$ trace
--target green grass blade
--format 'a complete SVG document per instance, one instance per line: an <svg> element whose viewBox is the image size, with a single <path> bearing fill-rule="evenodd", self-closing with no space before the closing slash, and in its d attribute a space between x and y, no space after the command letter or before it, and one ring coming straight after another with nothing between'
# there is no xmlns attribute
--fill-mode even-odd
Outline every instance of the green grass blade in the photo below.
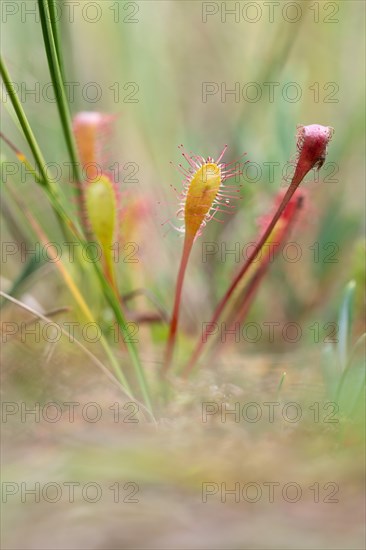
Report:
<svg viewBox="0 0 366 550"><path fill-rule="evenodd" d="M60 118L66 144L72 165L74 179L77 183L81 181L77 150L73 134L69 106L66 95L60 62L60 50L58 54L56 43L58 39L54 37L53 30L57 24L55 17L55 13L54 9L50 11L49 6L50 2L45 2L42 0L38 0L38 5L40 14L41 24L45 47L49 68Z"/></svg>
<svg viewBox="0 0 366 550"><path fill-rule="evenodd" d="M351 280L346 286L344 293L339 315L339 339L337 348L339 362L343 371L346 368L348 355L349 341L353 315L353 306L356 284L354 280Z"/></svg>
<svg viewBox="0 0 366 550"><path fill-rule="evenodd" d="M52 32L54 39L57 56L63 81L65 83L65 74L64 65L61 46L58 24L56 14L56 4L57 4L56 0L48 0L48 2Z"/></svg>
<svg viewBox="0 0 366 550"><path fill-rule="evenodd" d="M45 168L45 164L46 164L24 111L17 95L13 87L11 79L4 62L2 58L0 58L0 73L14 109L29 146L32 152L37 167L42 177L41 184L48 187L56 192L54 185L49 180Z"/></svg>

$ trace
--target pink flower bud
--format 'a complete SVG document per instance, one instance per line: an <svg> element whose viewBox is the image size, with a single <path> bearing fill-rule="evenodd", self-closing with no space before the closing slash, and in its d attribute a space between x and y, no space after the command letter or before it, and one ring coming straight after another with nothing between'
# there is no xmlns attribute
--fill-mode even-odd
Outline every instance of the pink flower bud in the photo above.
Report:
<svg viewBox="0 0 366 550"><path fill-rule="evenodd" d="M298 126L297 135L297 140L298 158L295 173L292 181L299 184L308 172L316 166L319 170L323 164L324 164L327 152L327 146L334 132L333 128L316 124L305 126Z"/></svg>

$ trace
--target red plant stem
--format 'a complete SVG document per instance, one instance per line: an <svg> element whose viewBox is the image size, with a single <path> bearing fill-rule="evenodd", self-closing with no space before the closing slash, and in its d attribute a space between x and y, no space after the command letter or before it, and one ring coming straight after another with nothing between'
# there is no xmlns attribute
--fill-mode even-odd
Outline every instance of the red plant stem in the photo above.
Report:
<svg viewBox="0 0 366 550"><path fill-rule="evenodd" d="M241 280L255 259L272 232L276 224L297 188L305 176L312 167L312 165L307 163L303 163L297 166L292 181L279 207L264 233L257 243L253 251L233 280L225 294L219 303L210 322L206 327L206 329L194 351L182 374L184 378L188 377L194 366L201 354L205 342L207 342L209 325L213 325L217 322L230 298Z"/></svg>
<svg viewBox="0 0 366 550"><path fill-rule="evenodd" d="M233 321L233 314L229 318L229 323L230 323L228 332L233 331L235 323L239 323L243 321L247 315L251 306L253 300L263 277L266 271L268 264L266 265L262 265L260 269L253 275L248 284L245 288L245 296L243 299L239 312ZM222 342L216 342L216 344L210 352L210 356L217 358L219 353L223 346L222 347Z"/></svg>
<svg viewBox="0 0 366 550"><path fill-rule="evenodd" d="M263 263L252 277L248 284L248 287L242 293L241 298L238 299L242 304L237 313L236 318L236 322L243 322L249 310L251 304L255 296L259 284L269 268L271 259L269 254ZM275 249L273 259L277 256L284 244L288 239L292 229L296 221L303 204L303 196L299 196L296 202L296 209L292 215L292 219L288 222L279 239L281 243Z"/></svg>
<svg viewBox="0 0 366 550"><path fill-rule="evenodd" d="M181 298L184 278L194 239L191 235L187 234L185 238L181 261L177 279L174 307L171 319L169 333L163 366L161 370L161 375L164 376L171 365L176 340Z"/></svg>
<svg viewBox="0 0 366 550"><path fill-rule="evenodd" d="M267 270L268 266L268 261L259 268L259 269L253 276L249 283L247 288L240 308L235 318L230 325L231 330L236 321L239 323L243 322L249 311L249 309L255 296L257 290Z"/></svg>

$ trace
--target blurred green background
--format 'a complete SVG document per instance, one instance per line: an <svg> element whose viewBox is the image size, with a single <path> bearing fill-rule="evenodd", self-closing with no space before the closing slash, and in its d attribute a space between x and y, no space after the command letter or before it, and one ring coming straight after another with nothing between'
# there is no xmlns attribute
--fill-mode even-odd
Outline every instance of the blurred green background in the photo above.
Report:
<svg viewBox="0 0 366 550"><path fill-rule="evenodd" d="M270 209L273 194L284 185L283 172L295 153L296 124L317 123L334 127L335 131L326 164L315 184L313 174L307 178L308 197L305 221L295 236L303 251L302 261L278 266L281 272L290 270L292 282L272 274L277 296L293 303L294 315L298 316L312 304L327 301L352 277L362 246L355 243L363 231L364 175L364 81L362 77L364 63L363 2L304 2L272 4L239 2L235 3L174 1L106 2L59 5L62 42L66 60L66 81L70 83L71 111L91 110L117 114L116 133L110 140L109 161L121 167L120 189L133 198L143 197L149 204L149 215L143 220L146 230L139 233L140 257L146 283L169 311L181 249L179 237L160 225L167 219L173 219L178 204L170 183L180 190L180 177L169 164L180 162L179 143L198 154L217 156L226 142L229 146L225 160L236 160L244 151L250 164L244 170L242 198L235 215L226 220L226 225L210 224L202 238L202 242L223 241L229 250L239 241L241 248L257 236L256 220ZM64 169L58 183L66 193L70 193L65 145L49 85L50 80L39 25L19 2L19 12L7 16L3 31L3 53L15 82L19 83L25 99L25 108L47 161L57 163ZM206 318L235 266L234 255L228 255L223 262L219 254L202 266L202 245L200 241L187 278L185 309L191 322L202 318L202 307ZM28 176L21 193L47 226L49 236L55 232L55 224L41 195ZM23 150L29 152L6 109L3 120L3 132ZM330 243L336 243L335 264L323 261L332 250L323 248ZM314 253L309 249L315 242L320 246L319 263L314 262ZM14 277L20 266L8 263L4 270ZM206 82L215 93L205 97ZM327 315L333 316L332 305L328 304ZM159 263L150 269L158 253ZM265 303L259 313L266 316ZM24 91L36 89L35 96ZM273 284L265 301L273 294ZM25 5L31 11L31 1Z"/></svg>
<svg viewBox="0 0 366 550"><path fill-rule="evenodd" d="M338 431L326 425L274 425L256 431L240 424L201 426L200 407L201 401L262 401L277 399L275 392L283 370L288 371L281 400L306 402L335 399L332 368L339 374L335 350L326 339L325 323L338 322L346 284L353 278L357 283L349 348L364 330L365 85L365 3L360 1L298 2L103 1L59 2L60 28L67 82L73 83L75 94L70 101L71 112L94 111L116 114L115 134L110 136L107 160L121 166L120 190L125 201L142 201L146 209L134 218L130 235L121 239L137 242L139 263L118 265L121 292L140 287L149 289L163 309L170 313L183 239L164 222L175 217L177 198L171 185L180 190L180 176L170 165L182 162L177 146L182 143L189 152L216 157L226 143L228 163L245 152L248 165L236 211L223 225L212 222L196 244L187 273L182 308L179 353L186 357L238 265L233 255L210 257L210 262L202 262L203 243L214 242L231 250L239 242L241 249L258 236L258 219L273 208L273 197L285 185L283 169L296 153L296 125L317 123L335 128L324 168L306 177L306 207L291 239L301 246L302 260L292 263L279 258L271 269L250 312L249 322L298 322L304 335L296 346L278 336L272 344L265 338L255 345L241 341L217 359L216 372L204 371L187 387L176 384L174 398L164 411L157 432L141 421L136 428L119 424L21 424L15 420L6 424L5 481L74 480L108 482L135 480L142 486L139 507L118 509L112 504L40 505L21 505L15 500L7 509L7 548L175 548L361 548L363 543L362 407L356 403L355 423L347 418ZM40 26L31 12L36 2L2 2L2 52L46 160L64 167L57 185L72 202L73 187L68 180L68 158L52 91ZM3 357L6 400L99 402L106 408L121 397L73 345L24 344L15 338L4 346ZM214 504L203 509L199 493L202 480L291 480L304 484L337 481L342 489L339 506L316 508L309 498L297 507L285 504L259 507ZM22 182L19 173L5 178L1 224L3 242L26 239L32 244L37 240L6 188L13 185L51 240L64 242L46 198L29 176ZM30 305L47 312L66 305L72 309L57 320L75 319L73 300L53 264L48 264L24 279L14 294ZM149 374L159 362L167 329L158 326L140 331L138 349ZM101 325L111 319L93 278L86 280L71 264L69 268ZM2 132L31 158L28 147L17 125L8 98L3 90ZM2 264L2 289L8 291L26 267L17 253ZM359 391L359 382L349 383L341 400L352 409ZM9 304L3 310L4 320L22 322L25 313ZM17 162L10 150L2 143L2 163ZM320 325L320 342L315 345L311 325ZM89 345L95 355L104 358L99 345ZM206 82L216 93L203 97ZM335 250L335 262L327 262L327 255ZM314 246L319 246L319 261L315 261ZM276 163L271 177L267 163ZM152 308L146 300L137 308ZM128 181L133 166L135 182Z"/></svg>

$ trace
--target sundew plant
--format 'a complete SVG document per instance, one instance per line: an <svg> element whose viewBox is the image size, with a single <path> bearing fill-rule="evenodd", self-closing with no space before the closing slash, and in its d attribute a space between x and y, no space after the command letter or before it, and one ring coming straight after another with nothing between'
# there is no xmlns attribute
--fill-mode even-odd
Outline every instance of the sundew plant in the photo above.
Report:
<svg viewBox="0 0 366 550"><path fill-rule="evenodd" d="M364 5L359 2L198 2L178 0L71 2L62 0L3 1L2 5L1 226L2 233L1 316L3 548L300 548L362 548L364 537L364 351L365 347L364 132Z"/></svg>

